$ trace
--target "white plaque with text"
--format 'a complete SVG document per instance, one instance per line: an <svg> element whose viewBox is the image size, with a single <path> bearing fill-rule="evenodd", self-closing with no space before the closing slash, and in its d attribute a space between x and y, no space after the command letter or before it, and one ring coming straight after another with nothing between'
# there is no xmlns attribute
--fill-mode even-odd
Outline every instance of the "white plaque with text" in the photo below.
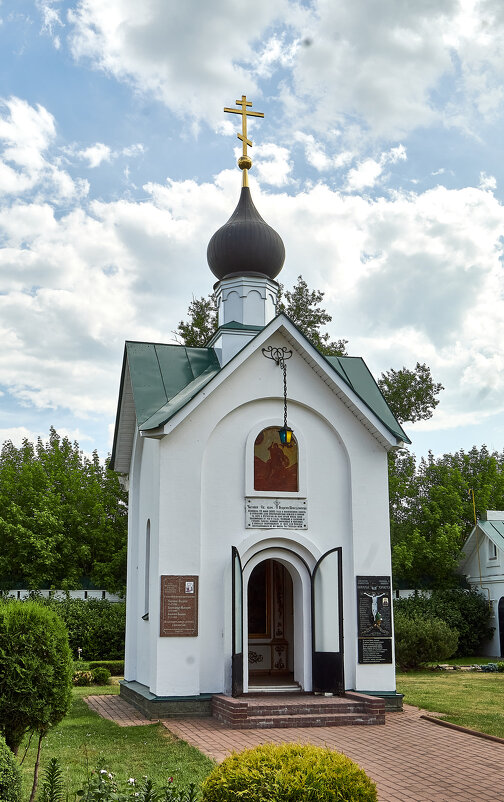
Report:
<svg viewBox="0 0 504 802"><path fill-rule="evenodd" d="M306 499L266 498L254 497L246 499L246 527L256 529L295 529L300 530L307 529L307 504Z"/></svg>

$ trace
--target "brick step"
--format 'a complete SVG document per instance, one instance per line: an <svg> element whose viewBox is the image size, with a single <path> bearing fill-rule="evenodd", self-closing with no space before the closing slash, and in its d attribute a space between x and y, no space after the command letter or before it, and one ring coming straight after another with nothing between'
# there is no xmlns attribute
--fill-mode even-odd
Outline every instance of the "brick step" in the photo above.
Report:
<svg viewBox="0 0 504 802"><path fill-rule="evenodd" d="M269 704L265 705L258 703L248 703L248 717L288 715L301 715L305 714L309 715L328 714L332 713L336 714L347 713L362 713L367 712L364 704L357 702L335 702L332 704L324 704L315 702L284 705L280 703L273 705Z"/></svg>
<svg viewBox="0 0 504 802"><path fill-rule="evenodd" d="M375 715L364 713L346 713L302 714L279 716L250 716L244 721L230 724L231 727L249 729L290 728L342 726L355 725L374 725L385 724L385 715Z"/></svg>
<svg viewBox="0 0 504 802"><path fill-rule="evenodd" d="M382 700L348 691L344 697L325 697L308 694L301 696L280 697L272 695L244 696L236 698L216 694L212 700L212 713L215 718L233 728L272 728L330 726L357 724L385 724L384 704Z"/></svg>

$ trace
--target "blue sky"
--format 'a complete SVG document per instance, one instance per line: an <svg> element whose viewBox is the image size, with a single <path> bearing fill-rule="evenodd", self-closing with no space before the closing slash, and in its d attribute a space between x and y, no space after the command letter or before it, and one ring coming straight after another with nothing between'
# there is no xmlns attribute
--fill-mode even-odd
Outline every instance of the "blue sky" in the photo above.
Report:
<svg viewBox="0 0 504 802"><path fill-rule="evenodd" d="M416 454L441 453L483 444L500 451L504 446L504 333L502 255L503 241L504 6L500 0L341 1L227 0L174 2L170 0L0 0L0 439L46 436L51 425L103 456L110 450L124 339L169 342L192 297L209 293L213 280L205 260L209 236L230 217L239 195L237 117L222 112L244 93L266 119L251 123L253 170L249 173L254 200L264 218L280 232L288 254L280 279L289 288L301 273L311 287L324 290L331 336L349 339L348 353L363 356L374 374L426 361L445 389L433 419L408 428Z"/></svg>

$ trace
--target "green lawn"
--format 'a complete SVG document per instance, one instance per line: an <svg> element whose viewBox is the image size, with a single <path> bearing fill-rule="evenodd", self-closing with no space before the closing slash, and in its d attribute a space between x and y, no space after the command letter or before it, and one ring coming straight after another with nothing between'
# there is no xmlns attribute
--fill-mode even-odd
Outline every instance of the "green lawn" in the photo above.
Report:
<svg viewBox="0 0 504 802"><path fill-rule="evenodd" d="M404 702L438 714L442 718L450 722L489 734L504 738L504 673L482 673L459 671L438 672L426 670L417 672L397 673L397 690L404 694Z"/></svg>
<svg viewBox="0 0 504 802"><path fill-rule="evenodd" d="M100 717L89 709L83 700L84 696L100 694L118 693L119 686L101 686L74 688L72 706L69 714L43 741L41 764L41 776L46 765L52 757L59 758L70 799L74 800L73 793L80 788L85 780L87 771L95 768L101 757L105 759L107 769L116 775L119 782L125 782L129 777L141 778L146 775L160 783L164 783L172 776L178 788L185 787L191 782L199 783L209 772L215 764L194 748L174 737L160 724L131 727L121 727ZM23 789L26 800L31 789L36 744L32 743L23 766ZM25 744L19 751L19 757L23 755Z"/></svg>
<svg viewBox="0 0 504 802"><path fill-rule="evenodd" d="M473 665L484 665L490 663L497 663L502 662L503 658L499 657L484 657L473 656L469 657L462 657L452 658L441 662L444 664L460 666ZM432 666L438 665L435 663L428 664Z"/></svg>

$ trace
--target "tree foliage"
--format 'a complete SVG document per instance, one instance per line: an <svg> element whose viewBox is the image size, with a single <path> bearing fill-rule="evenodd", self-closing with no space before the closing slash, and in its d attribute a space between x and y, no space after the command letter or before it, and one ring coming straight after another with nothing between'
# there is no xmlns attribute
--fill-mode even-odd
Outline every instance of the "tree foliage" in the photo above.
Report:
<svg viewBox="0 0 504 802"><path fill-rule="evenodd" d="M187 312L189 319L180 321L175 334L177 338L184 344L189 347L204 347L218 328L217 316L216 299L213 293L206 298L202 297L198 299L193 297Z"/></svg>
<svg viewBox="0 0 504 802"><path fill-rule="evenodd" d="M434 587L458 583L456 570L462 546L474 525L474 512L470 490L474 490L477 517L481 517L487 509L504 509L504 453L489 452L485 445L479 449L475 446L469 451L460 450L454 454L445 454L437 458L431 453L417 464L415 456L403 450L389 455L389 482L391 529L394 580L413 588Z"/></svg>
<svg viewBox="0 0 504 802"><path fill-rule="evenodd" d="M321 353L327 356L339 356L346 355L346 346L348 341L343 339L332 341L328 332L322 332L322 327L331 322L332 318L321 306L325 293L319 290L310 290L306 282L300 274L292 291L287 290L280 284L277 306L277 312L286 314Z"/></svg>
<svg viewBox="0 0 504 802"><path fill-rule="evenodd" d="M112 591L124 590L126 570L127 497L116 475L101 464L95 451L90 459L82 454L77 443L61 437L51 428L49 440L46 444L39 438L35 445L27 440L17 449L10 440L5 443L0 454L0 577L3 584L22 583L30 589L45 587L75 588L79 586L83 577L88 577L96 584Z"/></svg>
<svg viewBox="0 0 504 802"><path fill-rule="evenodd" d="M442 384L433 381L430 369L427 365L417 362L414 371L404 367L399 370L390 369L382 374L377 383L389 406L399 423L408 422L414 422L431 418L435 408L439 402L437 396L444 388Z"/></svg>

